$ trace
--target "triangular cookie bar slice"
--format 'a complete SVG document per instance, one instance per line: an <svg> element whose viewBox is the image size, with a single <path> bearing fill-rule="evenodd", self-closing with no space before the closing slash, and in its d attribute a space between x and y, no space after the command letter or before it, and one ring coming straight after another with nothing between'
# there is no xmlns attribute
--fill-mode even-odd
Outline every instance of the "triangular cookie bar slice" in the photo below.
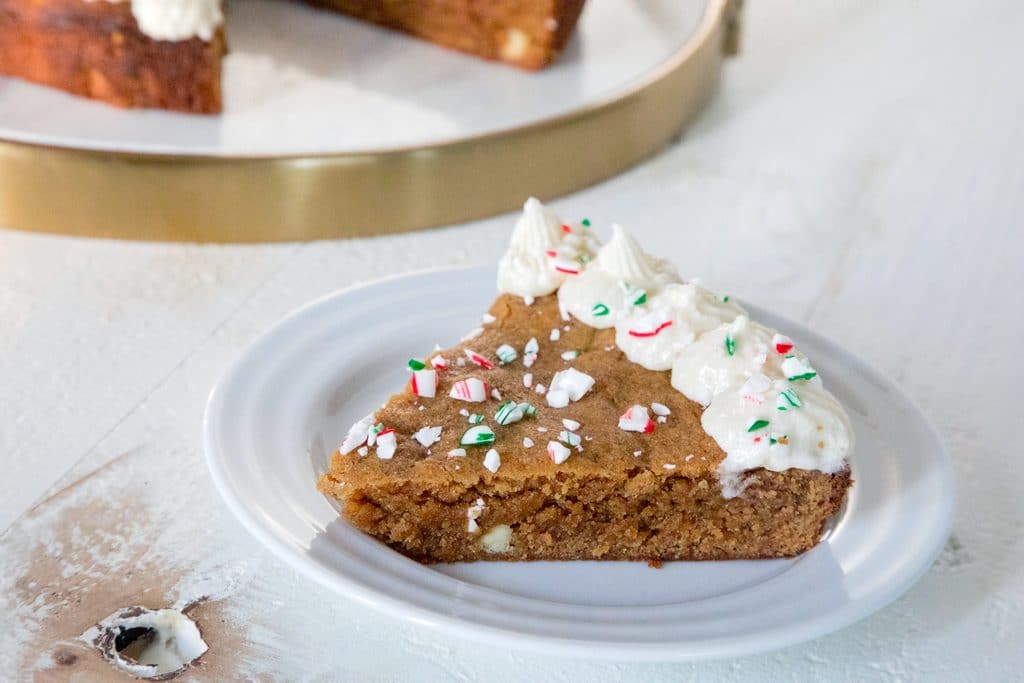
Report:
<svg viewBox="0 0 1024 683"><path fill-rule="evenodd" d="M321 491L343 502L343 516L354 526L420 562L607 559L659 561L789 557L807 550L818 542L828 519L838 511L851 480L848 468L829 473L811 469L754 469L745 473L741 494L724 497L719 466L727 455L701 425L704 408L673 387L668 370L650 370L628 359L616 344L615 328L597 329L563 314L555 295L525 297L502 294L493 305L478 336L416 362L408 385L375 413L356 425L318 484Z"/></svg>

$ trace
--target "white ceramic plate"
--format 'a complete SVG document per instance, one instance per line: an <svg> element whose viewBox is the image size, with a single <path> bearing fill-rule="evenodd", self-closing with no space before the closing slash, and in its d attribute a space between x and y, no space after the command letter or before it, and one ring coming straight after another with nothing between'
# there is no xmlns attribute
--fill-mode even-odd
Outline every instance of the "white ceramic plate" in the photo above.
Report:
<svg viewBox="0 0 1024 683"><path fill-rule="evenodd" d="M272 328L245 351L211 393L204 421L205 450L216 487L243 525L276 554L321 583L394 616L448 631L462 637L550 653L623 660L678 660L738 655L776 648L826 634L864 617L898 597L928 569L948 536L954 502L954 482L947 454L927 420L893 383L829 341L797 325L748 305L753 316L795 338L850 413L857 433L857 449L851 462L855 483L846 506L821 545L794 560L670 563L656 570L641 562L481 563L426 567L416 564L347 525L314 485L349 425L404 384L407 358L456 341L477 323L495 295L493 269L462 269L427 272L383 281L333 294L303 307Z"/></svg>
<svg viewBox="0 0 1024 683"><path fill-rule="evenodd" d="M371 151L438 143L520 126L576 111L628 90L679 51L695 33L709 6L708 0L588 0L577 31L558 63L534 75L460 54L368 24L286 0L246 0L227 4L228 55L224 63L224 114L210 117L155 111L122 110L21 81L0 77L0 139L67 147L111 151L238 157Z"/></svg>

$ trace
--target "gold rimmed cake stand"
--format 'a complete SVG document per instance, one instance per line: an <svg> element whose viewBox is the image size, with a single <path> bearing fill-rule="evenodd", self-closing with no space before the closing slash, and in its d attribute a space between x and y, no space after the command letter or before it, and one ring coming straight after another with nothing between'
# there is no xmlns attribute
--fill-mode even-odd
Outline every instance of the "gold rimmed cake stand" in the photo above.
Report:
<svg viewBox="0 0 1024 683"><path fill-rule="evenodd" d="M657 152L686 126L706 104L715 88L725 56L735 49L739 4L731 0L711 0L693 37L667 61L627 91L567 114L525 125L433 145L351 153L237 157L114 152L0 140L0 225L21 230L108 238L212 242L255 242L305 240L393 233L467 221L515 209L530 194L549 200L613 176Z"/></svg>

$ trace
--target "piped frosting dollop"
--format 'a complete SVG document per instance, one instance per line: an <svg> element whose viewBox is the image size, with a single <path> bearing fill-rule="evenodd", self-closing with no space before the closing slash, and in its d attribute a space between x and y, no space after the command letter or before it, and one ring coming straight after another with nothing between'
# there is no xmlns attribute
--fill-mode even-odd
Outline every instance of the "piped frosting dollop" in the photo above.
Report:
<svg viewBox="0 0 1024 683"><path fill-rule="evenodd" d="M553 293L569 277L578 275L583 269L583 264L592 257L591 243L582 233L586 229L580 228L575 231L563 229L563 223L557 215L535 198L529 198L511 236L509 249L499 262L497 284L499 291L520 296L528 299Z"/></svg>
<svg viewBox="0 0 1024 683"><path fill-rule="evenodd" d="M746 312L734 302L724 300L694 283L678 284L672 283L665 286L659 293L648 299L646 304L635 307L616 321L616 344L630 360L650 370L670 370L678 353L695 341L698 335L733 320Z"/></svg>
<svg viewBox="0 0 1024 683"><path fill-rule="evenodd" d="M579 276L566 280L558 291L559 302L562 308L584 323L596 328L608 328L614 326L616 320L634 308L640 306L667 284L681 282L678 274L668 262L645 253L634 239L619 225L614 224L612 238L600 250Z"/></svg>

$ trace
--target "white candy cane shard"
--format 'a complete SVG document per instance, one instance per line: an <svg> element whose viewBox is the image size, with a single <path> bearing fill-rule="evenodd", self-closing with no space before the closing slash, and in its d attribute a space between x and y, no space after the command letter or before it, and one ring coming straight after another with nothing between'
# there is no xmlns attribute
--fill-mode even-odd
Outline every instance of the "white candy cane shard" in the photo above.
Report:
<svg viewBox="0 0 1024 683"><path fill-rule="evenodd" d="M465 349L464 353L469 360L475 364L485 369L493 369L494 365L486 358L480 354L470 349Z"/></svg>
<svg viewBox="0 0 1024 683"><path fill-rule="evenodd" d="M532 387L533 381L533 373L525 373L523 376L523 386L527 388Z"/></svg>
<svg viewBox="0 0 1024 683"><path fill-rule="evenodd" d="M432 369L416 370L412 374L411 384L413 392L418 396L422 397L431 398L435 397L437 384L437 371Z"/></svg>
<svg viewBox="0 0 1024 683"><path fill-rule="evenodd" d="M413 434L413 438L421 444L425 448L430 446L440 440L440 436L443 428L439 426L433 427L428 426L422 428Z"/></svg>
<svg viewBox="0 0 1024 683"><path fill-rule="evenodd" d="M480 402L485 401L489 393L489 387L486 382L475 378L469 378L467 379L458 381L453 384L449 394L450 397L459 400L471 402Z"/></svg>
<svg viewBox="0 0 1024 683"><path fill-rule="evenodd" d="M430 361L431 365L436 369L442 370L447 369L448 365L448 360L441 356L434 356Z"/></svg>
<svg viewBox="0 0 1024 683"><path fill-rule="evenodd" d="M529 437L524 437L523 440L523 447L528 448L529 448L533 447L534 443L534 441Z"/></svg>
<svg viewBox="0 0 1024 683"><path fill-rule="evenodd" d="M376 454L379 459L386 460L392 459L397 447L396 435L394 430L388 429L377 435L376 442Z"/></svg>
<svg viewBox="0 0 1024 683"><path fill-rule="evenodd" d="M478 327L469 331L460 341L465 342L473 339L481 335L484 331L483 327Z"/></svg>
<svg viewBox="0 0 1024 683"><path fill-rule="evenodd" d="M373 424L373 414L369 414L352 425L348 431L339 449L341 454L346 454L365 443L370 429Z"/></svg>
<svg viewBox="0 0 1024 683"><path fill-rule="evenodd" d="M495 322L496 317L488 313L484 313L481 320L483 324L489 324Z"/></svg>
<svg viewBox="0 0 1024 683"><path fill-rule="evenodd" d="M742 386L740 390L740 396L745 400L751 401L757 404L763 403L765 399L765 394L771 387L771 382L768 377L761 373L755 373L748 378Z"/></svg>
<svg viewBox="0 0 1024 683"><path fill-rule="evenodd" d="M578 401L594 386L594 378L573 368L568 369L557 372L551 380L550 390L562 390L566 391L571 401Z"/></svg>
<svg viewBox="0 0 1024 683"><path fill-rule="evenodd" d="M457 448L451 450L447 452L447 457L451 458L458 457L464 457L468 454L464 448Z"/></svg>
<svg viewBox="0 0 1024 683"><path fill-rule="evenodd" d="M580 427L580 423L574 420L563 418L561 423L570 431L576 431Z"/></svg>
<svg viewBox="0 0 1024 683"><path fill-rule="evenodd" d="M654 414L660 416L667 416L671 414L671 410L663 404L654 402L651 405L651 409Z"/></svg>
<svg viewBox="0 0 1024 683"><path fill-rule="evenodd" d="M501 464L500 454L493 448L487 452L483 461L483 466L493 473L497 472Z"/></svg>
<svg viewBox="0 0 1024 683"><path fill-rule="evenodd" d="M569 350L562 353L561 356L562 359L568 361L573 360L579 357L580 352L576 350Z"/></svg>
<svg viewBox="0 0 1024 683"><path fill-rule="evenodd" d="M549 340L554 341L558 341L560 338L560 330L557 328L553 328L550 333Z"/></svg>
<svg viewBox="0 0 1024 683"><path fill-rule="evenodd" d="M649 433L653 432L655 427L654 423L650 419L646 407L639 405L634 405L625 412L619 419L618 425L620 429L627 431Z"/></svg>
<svg viewBox="0 0 1024 683"><path fill-rule="evenodd" d="M571 454L570 449L564 445L556 441L549 441L547 445L547 453L552 462L557 465L565 462Z"/></svg>
<svg viewBox="0 0 1024 683"><path fill-rule="evenodd" d="M569 393L564 389L555 389L553 388L546 392L546 399L549 406L553 408L563 408L569 405L570 399Z"/></svg>

